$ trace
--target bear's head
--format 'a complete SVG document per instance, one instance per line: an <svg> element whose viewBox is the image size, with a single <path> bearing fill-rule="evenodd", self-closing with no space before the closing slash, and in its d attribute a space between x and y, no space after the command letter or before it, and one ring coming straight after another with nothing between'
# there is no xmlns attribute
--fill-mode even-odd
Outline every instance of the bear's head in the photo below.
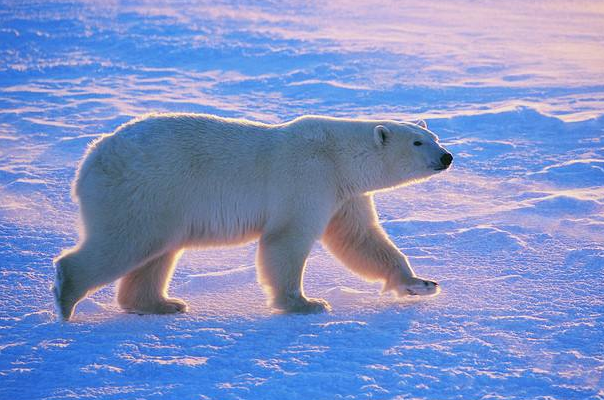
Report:
<svg viewBox="0 0 604 400"><path fill-rule="evenodd" d="M375 126L374 131L374 142L384 161L382 175L388 186L397 186L428 178L449 168L453 160L452 154L439 144L437 135L428 130L425 121L409 122L400 122L388 121Z"/></svg>

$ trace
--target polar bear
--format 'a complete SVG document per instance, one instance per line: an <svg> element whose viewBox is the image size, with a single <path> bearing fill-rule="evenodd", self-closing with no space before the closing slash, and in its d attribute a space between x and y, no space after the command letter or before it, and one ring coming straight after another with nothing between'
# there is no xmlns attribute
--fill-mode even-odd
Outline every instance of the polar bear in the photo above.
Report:
<svg viewBox="0 0 604 400"><path fill-rule="evenodd" d="M153 114L123 124L112 134L103 136L91 144L79 168L73 186L73 197L79 202L82 230L80 244L55 258L56 278L53 290L60 317L69 321L77 303L93 291L120 278L116 300L124 310L139 313L173 313L186 311L187 305L182 300L167 297L167 287L182 249L201 246L232 245L258 240L257 260L258 278L269 298L269 305L282 312L313 313L331 309L325 300L305 297L302 278L306 260L313 244L318 240L348 268L370 281L383 281L385 291L393 290L400 295L427 295L439 292L438 283L416 277L406 257L389 239L379 224L371 193L421 180L447 169L452 164L452 156L423 122L409 123L386 120L360 120L305 116L286 123L272 125L200 114Z"/></svg>

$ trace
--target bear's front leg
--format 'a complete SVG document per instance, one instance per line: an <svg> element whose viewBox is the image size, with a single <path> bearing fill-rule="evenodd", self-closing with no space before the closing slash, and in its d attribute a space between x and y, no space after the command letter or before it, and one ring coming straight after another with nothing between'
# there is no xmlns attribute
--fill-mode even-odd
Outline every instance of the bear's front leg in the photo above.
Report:
<svg viewBox="0 0 604 400"><path fill-rule="evenodd" d="M440 289L437 283L429 280L422 279L416 276L406 257L389 239L379 223L371 195L364 195L352 199L345 203L331 219L323 236L323 241L327 248L335 255L349 268L360 275L371 281L384 281L384 292L393 291L399 296L416 295L430 295L437 294Z"/></svg>
<svg viewBox="0 0 604 400"><path fill-rule="evenodd" d="M269 305L280 311L288 313L300 313L304 314L325 312L331 310L330 305L323 299L308 298L304 295L302 281L306 260L315 239L312 235L306 234L300 229L296 232L292 229L282 229L275 232L264 234L260 240L257 256L257 263L259 275L259 280L267 292L270 298Z"/></svg>

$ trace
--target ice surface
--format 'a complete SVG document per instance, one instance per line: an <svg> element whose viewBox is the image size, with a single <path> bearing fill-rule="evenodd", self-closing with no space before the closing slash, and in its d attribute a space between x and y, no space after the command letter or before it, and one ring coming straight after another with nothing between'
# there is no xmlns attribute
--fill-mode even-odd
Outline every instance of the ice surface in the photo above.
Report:
<svg viewBox="0 0 604 400"><path fill-rule="evenodd" d="M0 399L365 399L604 399L604 85L604 9L594 1L508 2L433 1L325 2L309 6L304 2L261 1L244 5L229 1L0 2L0 361ZM69 184L82 153L92 139L136 115L151 111L192 111L278 122L308 113L355 117L424 118L455 156L454 169L428 182L376 196L381 222L396 244L408 254L418 274L439 281L443 292L431 299L398 299L380 295L380 287L360 281L317 245L308 262L304 289L309 295L328 299L334 308L332 314L301 316L273 315L267 308L254 272L254 246L188 252L179 264L170 292L189 301L190 313L174 316L141 316L122 313L113 298L113 285L80 303L73 323L56 323L50 289L53 278L52 257L77 241L77 210L69 196Z"/></svg>

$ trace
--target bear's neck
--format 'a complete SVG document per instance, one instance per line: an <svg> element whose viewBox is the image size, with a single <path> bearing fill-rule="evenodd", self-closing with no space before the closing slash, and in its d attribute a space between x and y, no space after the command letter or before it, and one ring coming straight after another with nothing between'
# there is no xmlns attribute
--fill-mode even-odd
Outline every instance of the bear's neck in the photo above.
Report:
<svg viewBox="0 0 604 400"><path fill-rule="evenodd" d="M383 167L384 162L379 149L376 149L373 139L373 124L362 125L360 130L358 126L352 127L346 124L342 124L340 132L334 130L331 140L334 157L334 168L336 172L336 185L338 197L344 199L357 196L361 194L384 189L390 186L387 181ZM342 140L344 138L352 140Z"/></svg>
<svg viewBox="0 0 604 400"><path fill-rule="evenodd" d="M393 185L387 179L387 175L384 169L384 160L380 149L375 146L373 131L379 121L343 119L317 116L306 116L297 119L285 125L287 129L291 129L312 142L316 142L320 148L327 148L335 175L336 196L341 200L357 196L361 194L387 188Z"/></svg>

